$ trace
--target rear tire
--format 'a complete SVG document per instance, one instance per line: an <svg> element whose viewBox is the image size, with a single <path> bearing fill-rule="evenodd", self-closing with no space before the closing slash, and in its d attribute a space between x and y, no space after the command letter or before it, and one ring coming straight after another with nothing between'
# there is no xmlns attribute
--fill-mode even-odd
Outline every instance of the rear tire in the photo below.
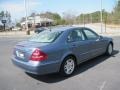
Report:
<svg viewBox="0 0 120 90"><path fill-rule="evenodd" d="M62 76L66 76L66 77L70 76L74 73L76 65L75 58L71 56L69 56L65 58L62 64L60 69L60 73Z"/></svg>
<svg viewBox="0 0 120 90"><path fill-rule="evenodd" d="M109 44L106 51L106 55L111 56L113 52L113 47L112 43L109 43Z"/></svg>

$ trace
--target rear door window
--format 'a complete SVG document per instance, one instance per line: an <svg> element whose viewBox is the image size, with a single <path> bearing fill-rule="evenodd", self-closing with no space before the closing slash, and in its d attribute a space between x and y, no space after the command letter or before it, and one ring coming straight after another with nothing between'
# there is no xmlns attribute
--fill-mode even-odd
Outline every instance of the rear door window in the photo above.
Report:
<svg viewBox="0 0 120 90"><path fill-rule="evenodd" d="M68 42L73 42L85 40L85 38L81 30L77 29L73 30L69 33L68 38Z"/></svg>

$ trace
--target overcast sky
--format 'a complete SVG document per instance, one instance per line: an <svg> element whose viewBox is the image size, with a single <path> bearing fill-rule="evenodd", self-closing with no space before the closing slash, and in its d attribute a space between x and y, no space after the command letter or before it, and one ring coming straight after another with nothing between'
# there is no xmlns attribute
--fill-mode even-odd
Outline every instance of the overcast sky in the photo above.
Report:
<svg viewBox="0 0 120 90"><path fill-rule="evenodd" d="M100 10L100 2L102 1L98 0L26 0L27 2L28 11L28 15L29 15L33 12L39 13L47 11L56 12L60 14L61 16L63 12L72 12L77 15L81 13L84 13L96 11ZM0 11L5 10L9 11L11 13L12 19L13 20L17 19L18 20L22 17L26 16L25 15L25 7L24 0L0 0ZM116 0L102 0L103 4L103 8L107 11L111 12L116 2Z"/></svg>

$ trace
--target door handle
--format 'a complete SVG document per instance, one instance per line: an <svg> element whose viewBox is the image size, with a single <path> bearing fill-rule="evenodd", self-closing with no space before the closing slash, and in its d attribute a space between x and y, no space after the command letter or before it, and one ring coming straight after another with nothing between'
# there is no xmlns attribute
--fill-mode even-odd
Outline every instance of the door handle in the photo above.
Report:
<svg viewBox="0 0 120 90"><path fill-rule="evenodd" d="M76 47L75 43L74 45L73 43L72 47Z"/></svg>
<svg viewBox="0 0 120 90"><path fill-rule="evenodd" d="M96 42L100 41L100 39L97 39Z"/></svg>

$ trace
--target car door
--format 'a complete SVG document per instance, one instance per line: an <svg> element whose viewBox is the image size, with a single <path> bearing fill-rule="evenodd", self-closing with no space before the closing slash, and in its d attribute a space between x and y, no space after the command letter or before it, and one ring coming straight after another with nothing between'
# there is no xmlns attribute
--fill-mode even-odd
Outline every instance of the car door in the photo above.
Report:
<svg viewBox="0 0 120 90"><path fill-rule="evenodd" d="M93 57L97 56L101 54L105 51L105 47L104 49L105 45L104 41L101 37L100 39L100 36L93 31L87 28L84 28L83 31L87 39L88 42L89 40L89 45L92 58Z"/></svg>
<svg viewBox="0 0 120 90"><path fill-rule="evenodd" d="M74 29L73 31L72 29L68 36L68 44L69 48L72 52L75 56L76 54L77 60L78 58L78 63L80 63L90 58L91 56L89 51L90 51L89 45L89 41L86 41L86 39L82 31L82 29Z"/></svg>

